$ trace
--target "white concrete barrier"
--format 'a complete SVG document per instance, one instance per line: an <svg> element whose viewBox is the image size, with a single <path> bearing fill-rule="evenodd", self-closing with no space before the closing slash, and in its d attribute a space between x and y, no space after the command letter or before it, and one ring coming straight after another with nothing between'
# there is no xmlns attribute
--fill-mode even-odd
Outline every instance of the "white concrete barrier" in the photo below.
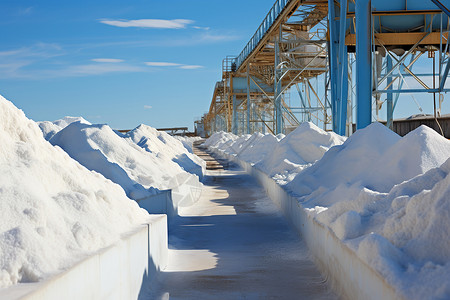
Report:
<svg viewBox="0 0 450 300"><path fill-rule="evenodd" d="M159 271L166 267L168 258L167 215L155 215L150 217L149 222L130 233L123 236L119 242L90 256L79 262L66 271L48 279L37 283L22 283L0 291L0 299L23 300L48 300L113 299L138 299L147 294L151 283Z"/></svg>
<svg viewBox="0 0 450 300"><path fill-rule="evenodd" d="M325 276L331 283L334 290L344 299L371 299L375 300L384 299L404 299L382 276L363 261L349 248L338 239L332 231L309 216L296 198L292 196L265 173L255 168L249 163L239 160L236 156L227 154L215 149L211 149L216 155L234 162L241 166L246 172L256 178L263 187L266 193L279 208L294 227L302 236L306 242L311 253L318 267Z"/></svg>
<svg viewBox="0 0 450 300"><path fill-rule="evenodd" d="M183 174L183 173L172 178L170 185L173 189L160 191L159 193L142 199L136 200L140 207L145 209L151 214L167 214L169 225L171 224L174 217L178 216L178 207L184 207L191 206L199 200L204 185L196 179L198 178L188 173Z"/></svg>
<svg viewBox="0 0 450 300"><path fill-rule="evenodd" d="M170 224L174 217L178 216L178 205L173 200L172 194L172 190L164 190L159 193L136 201L140 207L146 210L151 214L166 214L168 218L168 223Z"/></svg>

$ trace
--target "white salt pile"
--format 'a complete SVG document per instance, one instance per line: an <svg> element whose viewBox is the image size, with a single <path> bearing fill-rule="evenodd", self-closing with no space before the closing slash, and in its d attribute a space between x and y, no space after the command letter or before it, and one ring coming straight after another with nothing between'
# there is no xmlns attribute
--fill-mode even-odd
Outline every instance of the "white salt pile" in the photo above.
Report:
<svg viewBox="0 0 450 300"><path fill-rule="evenodd" d="M301 196L308 194L321 188L332 189L340 185L349 186L355 184L379 192L388 192L395 185L425 172L431 168L438 167L450 156L450 142L428 127L422 126L402 138L380 123L375 123L362 130L357 131L343 144L330 149L319 162L303 171L291 182L287 185L288 189Z"/></svg>
<svg viewBox="0 0 450 300"><path fill-rule="evenodd" d="M91 123L81 117L75 117L67 116L62 119L57 120L52 122L48 121L45 121L37 122L46 140L50 140L53 136L61 130L66 127L70 124L76 122L80 122L84 124L88 124L90 125Z"/></svg>
<svg viewBox="0 0 450 300"><path fill-rule="evenodd" d="M305 122L298 127L274 146L267 145L273 149L271 154L265 156L267 157L255 166L277 180L280 184L284 184L292 180L298 173L318 160L321 159L325 152L329 150L333 146L342 144L347 139L332 132L326 132L310 122Z"/></svg>
<svg viewBox="0 0 450 300"><path fill-rule="evenodd" d="M165 161L172 161L180 166L185 171L197 175L200 179L204 176L206 168L206 162L201 159L189 151L182 143L165 132L157 131L155 128L142 124L140 126L128 132L125 136L130 138L135 143L149 153Z"/></svg>
<svg viewBox="0 0 450 300"><path fill-rule="evenodd" d="M179 136L174 136L172 137L180 141L187 150L191 153L193 153L193 143L199 141L203 139L201 137L197 137Z"/></svg>
<svg viewBox="0 0 450 300"><path fill-rule="evenodd" d="M128 198L121 187L106 179L101 175L90 171L71 158L62 150L51 145L42 137L42 133L36 123L26 118L24 114L11 103L0 96L0 259L0 287L6 287L16 283L37 281L66 269L88 254L110 245L117 241L123 233L146 221L149 214Z"/></svg>
<svg viewBox="0 0 450 300"><path fill-rule="evenodd" d="M263 161L266 157L270 157L274 149L277 145L278 141L277 137L269 133L264 135L260 133L254 133L252 137L246 147L242 149L240 153L238 153L238 157L243 160L252 164L256 164L259 162Z"/></svg>
<svg viewBox="0 0 450 300"><path fill-rule="evenodd" d="M274 151L268 155L262 152L267 158L255 166L271 175L276 172L294 175L284 187L296 195L309 216L327 227L361 259L385 278L404 299L450 299L450 239L448 234L450 227L450 141L423 125L402 138L377 122L357 132L341 145L344 139L333 135L326 136L311 125L303 125L297 129L298 137L290 134L280 141ZM220 151L225 151L232 143L222 133ZM299 134L303 129L305 134Z"/></svg>
<svg viewBox="0 0 450 300"><path fill-rule="evenodd" d="M157 193L157 189L161 190L170 188L171 179L180 174L185 173L179 165L172 161L170 155L161 155L158 153L148 152L137 145L129 138L124 138L118 135L108 125L90 125L77 122L69 125L56 134L50 141L54 145L59 146L73 158L89 169L97 172L121 186L129 197L136 200L142 199Z"/></svg>

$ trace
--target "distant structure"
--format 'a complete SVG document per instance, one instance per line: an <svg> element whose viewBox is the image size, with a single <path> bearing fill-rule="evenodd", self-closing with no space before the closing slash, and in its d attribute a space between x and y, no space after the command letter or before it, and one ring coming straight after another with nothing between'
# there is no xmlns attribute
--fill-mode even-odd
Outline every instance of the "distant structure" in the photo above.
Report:
<svg viewBox="0 0 450 300"><path fill-rule="evenodd" d="M434 118L437 123L444 93L448 92L446 81L450 69L448 32L450 28L448 7L437 0L373 0L277 0L248 43L237 57L227 56L222 63L222 78L215 86L209 111L196 124L201 127L206 136L221 130L238 134L258 132L288 133L303 121L315 121L322 124L325 130L332 130L341 135L350 135L353 130L353 115L356 115L356 129L363 128L379 118L378 113L384 106L387 112L387 126L393 129L393 114L400 94L429 93L434 95ZM422 59L428 59L429 70L414 72L412 67ZM300 103L291 103L289 90L294 86L298 92Z"/></svg>

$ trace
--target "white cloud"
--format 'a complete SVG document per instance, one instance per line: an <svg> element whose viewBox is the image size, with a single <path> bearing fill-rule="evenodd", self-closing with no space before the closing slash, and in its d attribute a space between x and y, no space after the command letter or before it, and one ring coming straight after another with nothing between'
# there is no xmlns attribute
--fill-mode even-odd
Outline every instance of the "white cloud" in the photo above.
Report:
<svg viewBox="0 0 450 300"><path fill-rule="evenodd" d="M171 67L182 66L181 64L168 62L146 62L144 63L148 66L163 67Z"/></svg>
<svg viewBox="0 0 450 300"><path fill-rule="evenodd" d="M193 23L193 20L181 19L166 20L160 19L149 19L127 20L115 20L103 19L99 22L109 25L119 27L127 27L150 28L154 28L177 29L184 29L188 25Z"/></svg>
<svg viewBox="0 0 450 300"><path fill-rule="evenodd" d="M191 26L195 29L204 30L210 30L210 27L195 26Z"/></svg>
<svg viewBox="0 0 450 300"><path fill-rule="evenodd" d="M148 105L144 105L144 109L152 109L152 106Z"/></svg>
<svg viewBox="0 0 450 300"><path fill-rule="evenodd" d="M95 59L90 60L92 61L102 63L119 63L125 61L121 59L104 58L97 58Z"/></svg>
<svg viewBox="0 0 450 300"><path fill-rule="evenodd" d="M141 72L145 70L141 67L125 64L118 64L112 63L114 64L94 64L78 65L72 66L60 71L62 75L63 74L67 76L98 75L110 73L131 72Z"/></svg>
<svg viewBox="0 0 450 300"><path fill-rule="evenodd" d="M203 66L197 65L188 65L176 63L168 62L146 62L144 63L148 66L157 67L176 67L180 69L198 69L203 68Z"/></svg>
<svg viewBox="0 0 450 300"><path fill-rule="evenodd" d="M184 66L180 66L180 69L199 69L204 67L200 65L182 65Z"/></svg>

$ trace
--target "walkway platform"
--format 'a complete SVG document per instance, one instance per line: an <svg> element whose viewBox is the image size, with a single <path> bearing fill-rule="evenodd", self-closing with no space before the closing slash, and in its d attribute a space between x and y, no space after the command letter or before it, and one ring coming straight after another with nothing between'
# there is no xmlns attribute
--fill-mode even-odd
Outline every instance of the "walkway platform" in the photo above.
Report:
<svg viewBox="0 0 450 300"><path fill-rule="evenodd" d="M298 234L288 224L253 178L246 174L236 166L224 167L203 153L205 160L210 161L211 168L207 173L204 190L200 200L191 207L183 208L179 220L171 227L169 237L169 265L159 278L159 282L147 299L337 299L310 259L307 247Z"/></svg>

